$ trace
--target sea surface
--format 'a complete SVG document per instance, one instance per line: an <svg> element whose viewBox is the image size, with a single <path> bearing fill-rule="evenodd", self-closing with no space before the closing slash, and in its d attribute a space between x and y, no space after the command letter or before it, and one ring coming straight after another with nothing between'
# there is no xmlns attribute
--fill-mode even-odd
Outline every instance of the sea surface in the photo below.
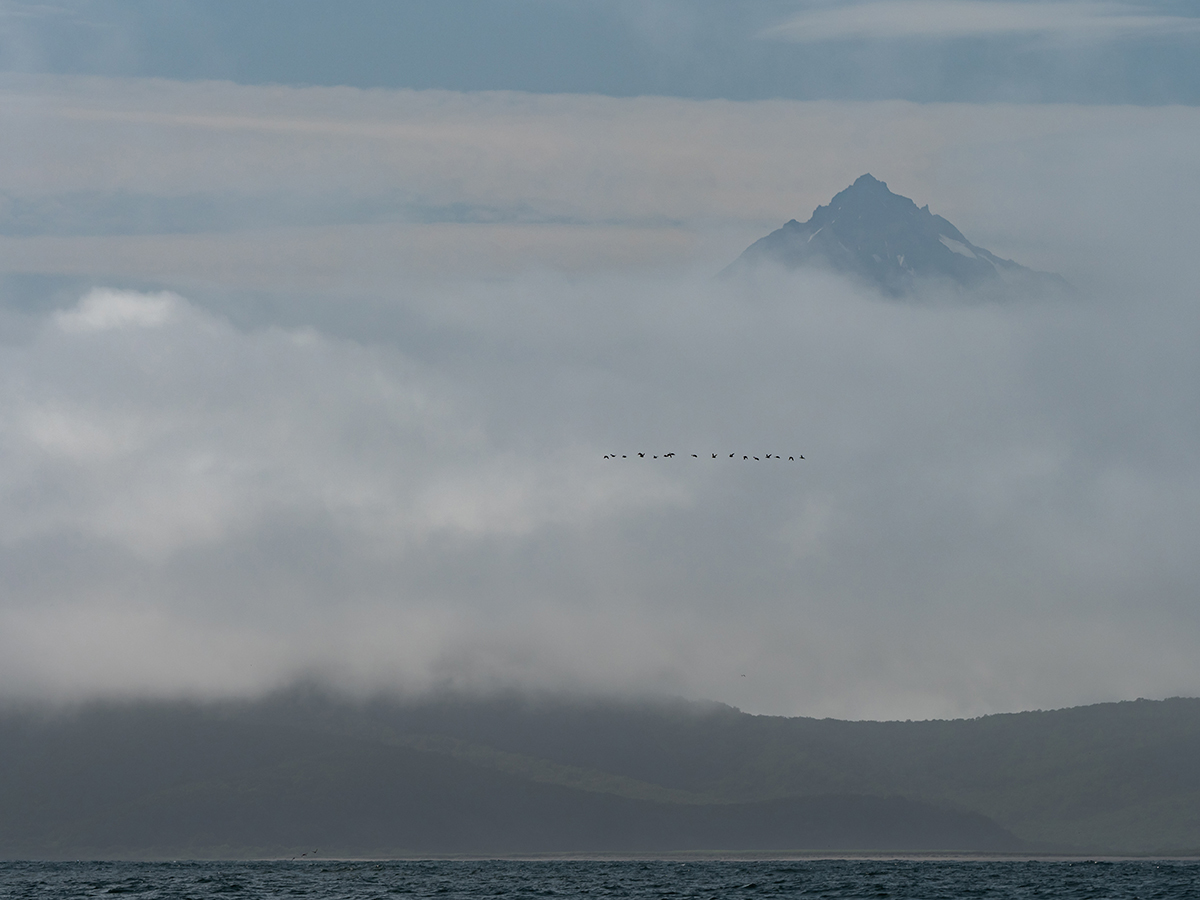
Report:
<svg viewBox="0 0 1200 900"><path fill-rule="evenodd" d="M707 900L783 897L828 898L1101 898L1200 898L1200 861L854 860L782 861L619 861L603 860L508 861L262 862L0 862L0 898L195 898L345 898L349 900L408 897L474 898L703 898Z"/></svg>

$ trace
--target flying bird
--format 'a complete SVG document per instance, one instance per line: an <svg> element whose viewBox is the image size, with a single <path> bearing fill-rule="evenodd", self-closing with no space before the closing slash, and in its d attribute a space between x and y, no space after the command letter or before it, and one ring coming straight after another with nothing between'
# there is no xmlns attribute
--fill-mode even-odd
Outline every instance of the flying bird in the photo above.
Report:
<svg viewBox="0 0 1200 900"><path fill-rule="evenodd" d="M759 461L764 458L768 460L772 459L781 460L785 458L780 454L765 454L764 457L743 454L742 459L746 461L752 460ZM652 459L671 459L678 455L674 451L659 455L652 455ZM788 461L805 460L805 456L801 454L796 456L787 456ZM619 458L615 452L610 454L604 454L602 458L606 460ZM639 452L635 455L639 458L646 458L647 454L643 452ZM711 459L718 459L720 454L710 453ZM729 453L729 459L736 459L737 453ZM690 457L700 459L699 454L693 452ZM629 455L621 454L620 459L627 459Z"/></svg>

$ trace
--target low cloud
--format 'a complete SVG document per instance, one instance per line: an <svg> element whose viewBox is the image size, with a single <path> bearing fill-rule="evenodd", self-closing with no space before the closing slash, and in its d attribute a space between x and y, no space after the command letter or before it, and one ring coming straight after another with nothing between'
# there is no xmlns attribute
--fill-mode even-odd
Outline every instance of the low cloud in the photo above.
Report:
<svg viewBox="0 0 1200 900"><path fill-rule="evenodd" d="M1200 18L1146 13L1146 7L1126 3L1096 2L1012 2L1000 0L879 0L831 5L819 4L763 32L762 37L800 43L846 40L944 39L1023 36L1040 36L1060 40L1108 40L1125 36L1172 35L1200 31Z"/></svg>
<svg viewBox="0 0 1200 900"><path fill-rule="evenodd" d="M910 716L955 714L1193 691L1200 678L1192 650L1200 628L1190 597L1200 575L1187 536L1196 533L1200 491L1190 452L1199 440L1191 385L1198 374L1187 335L1200 323L1184 297L1160 296L1132 308L1120 297L1076 303L967 306L895 304L826 277L768 273L737 285L677 276L520 277L506 284L432 285L395 317L418 316L438 338L407 346L402 335L361 343L302 328L239 328L177 296L99 290L45 319L28 340L2 348L5 479L0 489L0 550L6 562L0 657L9 693L66 696L100 693L250 694L302 677L323 677L354 689L422 690L437 685L678 692L772 712Z"/></svg>
<svg viewBox="0 0 1200 900"><path fill-rule="evenodd" d="M118 330L159 327L164 325L179 305L179 298L171 294L141 295L109 290L97 289L84 296L74 309L57 313L54 321L61 330L68 332Z"/></svg>
<svg viewBox="0 0 1200 900"><path fill-rule="evenodd" d="M6 696L248 695L311 676L357 690L508 686L630 692L666 691L727 701L753 711L861 716L956 715L1198 691L1195 541L1200 500L1194 240L1199 181L1192 155L1200 121L1195 109L706 102L277 88L51 79L5 84L2 189L48 222L58 197L123 197L63 212L76 226L0 236L0 553L0 683ZM808 213L866 170L955 223L975 244L1072 279L1082 295L1073 301L895 303L828 276L765 271L745 282L710 277L765 231ZM310 218L284 227L282 213L165 233L85 226L89 209L175 209L172 198L285 197ZM350 221L320 213L326 198L404 197L427 208L524 209L514 221Z"/></svg>
<svg viewBox="0 0 1200 900"><path fill-rule="evenodd" d="M1200 135L1200 115L1195 108L792 102L737 103L689 100L272 87L137 80L9 77L0 81L0 108L9 127L0 132L0 272L59 274L170 287L336 292L341 288L382 293L415 277L511 275L535 267L589 272L692 263L715 273L755 239L793 217L802 218L866 171L951 220L974 242L1027 264L1086 278L1108 246L1148 253L1178 239L1199 186L1188 152ZM1158 222L1154 229L1127 227L1140 220Z"/></svg>

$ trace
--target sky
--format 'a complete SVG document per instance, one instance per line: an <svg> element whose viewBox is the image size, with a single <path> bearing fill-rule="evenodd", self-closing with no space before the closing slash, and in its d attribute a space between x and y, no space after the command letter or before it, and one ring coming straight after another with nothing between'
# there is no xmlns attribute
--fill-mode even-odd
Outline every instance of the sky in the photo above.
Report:
<svg viewBox="0 0 1200 900"><path fill-rule="evenodd" d="M974 0L811 2L508 0L422 4L6 2L0 17L0 700L252 696L310 678L353 692L522 689L717 699L754 713L883 718L945 717L1199 693L1200 417L1196 235L1200 220L1200 16L1191 4ZM953 222L975 245L1070 279L1078 296L981 303L937 295L901 302L824 273L764 271L746 280L713 277L755 239L826 202L865 171ZM673 459L603 460L640 451ZM767 453L806 459L740 462Z"/></svg>

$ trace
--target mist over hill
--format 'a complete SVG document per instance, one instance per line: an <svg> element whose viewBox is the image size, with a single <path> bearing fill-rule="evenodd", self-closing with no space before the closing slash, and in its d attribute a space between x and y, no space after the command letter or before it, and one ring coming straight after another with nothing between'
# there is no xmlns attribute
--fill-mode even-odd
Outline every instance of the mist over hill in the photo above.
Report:
<svg viewBox="0 0 1200 900"><path fill-rule="evenodd" d="M299 687L262 700L201 703L159 701L90 703L73 709L9 708L0 718L0 855L11 858L217 856L361 855L498 854L551 852L804 851L1079 851L1180 852L1200 850L1200 700L1140 701L951 721L879 722L753 716L723 705L671 701L626 701L519 695L354 701Z"/></svg>

